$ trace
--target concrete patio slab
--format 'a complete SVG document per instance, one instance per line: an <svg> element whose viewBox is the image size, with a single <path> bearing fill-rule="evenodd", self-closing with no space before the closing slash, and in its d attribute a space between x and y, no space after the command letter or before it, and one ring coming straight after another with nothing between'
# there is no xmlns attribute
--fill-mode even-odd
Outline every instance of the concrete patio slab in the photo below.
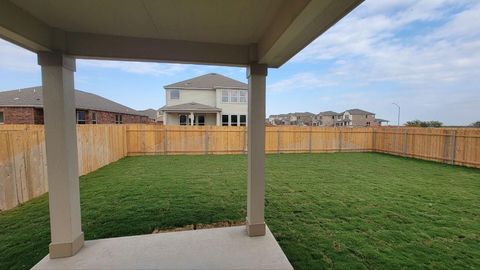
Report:
<svg viewBox="0 0 480 270"><path fill-rule="evenodd" d="M265 236L253 237L248 237L245 226L174 232L86 241L84 246L75 256L66 258L50 259L48 255L31 269L293 269L268 227Z"/></svg>

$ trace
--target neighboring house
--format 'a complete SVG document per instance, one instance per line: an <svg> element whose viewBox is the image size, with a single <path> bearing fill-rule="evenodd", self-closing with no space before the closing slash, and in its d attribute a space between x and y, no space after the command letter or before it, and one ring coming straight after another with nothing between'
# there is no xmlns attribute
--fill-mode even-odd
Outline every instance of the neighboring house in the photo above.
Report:
<svg viewBox="0 0 480 270"><path fill-rule="evenodd" d="M385 122L385 125L388 125L389 121L388 120L380 119L375 119L374 122L374 126L383 126Z"/></svg>
<svg viewBox="0 0 480 270"><path fill-rule="evenodd" d="M339 113L332 111L325 111L315 115L309 112L301 113L294 113L274 115L270 115L267 121L273 125L295 125L318 126L330 127L339 126L356 127L379 126L388 121L381 119L375 119L375 114L373 113L358 109L351 109L343 112L344 113Z"/></svg>
<svg viewBox="0 0 480 270"><path fill-rule="evenodd" d="M144 110L138 111L141 113L147 116L148 116L150 122L161 124L163 123L163 115L160 111L152 109L146 109L148 110Z"/></svg>
<svg viewBox="0 0 480 270"><path fill-rule="evenodd" d="M315 118L315 114L308 112L296 112L290 114L290 123L291 125L306 126L310 126L314 125Z"/></svg>
<svg viewBox="0 0 480 270"><path fill-rule="evenodd" d="M317 115L318 125L321 126L336 126L339 119L341 119L342 115L341 113L337 113L332 111L324 111L326 112L321 112Z"/></svg>
<svg viewBox="0 0 480 270"><path fill-rule="evenodd" d="M292 125L305 126L318 125L317 123L315 114L308 112L296 112L294 113L283 114L275 115L270 115L268 119L268 122L273 125Z"/></svg>
<svg viewBox="0 0 480 270"><path fill-rule="evenodd" d="M244 126L247 124L248 100L248 85L242 82L215 73L211 73L165 86L166 101L166 105L159 109L163 114L164 125L212 125L235 126Z"/></svg>
<svg viewBox="0 0 480 270"><path fill-rule="evenodd" d="M290 125L290 114L280 114L278 115L270 115L268 118L268 122L273 125Z"/></svg>
<svg viewBox="0 0 480 270"><path fill-rule="evenodd" d="M340 126L347 126L358 127L373 126L375 125L374 120L375 122L375 114L373 113L358 109L349 109L351 110L346 110L343 114L343 118L339 120Z"/></svg>
<svg viewBox="0 0 480 270"><path fill-rule="evenodd" d="M135 110L97 95L85 92L79 90L75 90L76 118L78 124L111 124L134 123L146 123L150 121L147 116ZM42 87L34 87L29 88L0 92L0 124L44 124L43 111L43 104Z"/></svg>

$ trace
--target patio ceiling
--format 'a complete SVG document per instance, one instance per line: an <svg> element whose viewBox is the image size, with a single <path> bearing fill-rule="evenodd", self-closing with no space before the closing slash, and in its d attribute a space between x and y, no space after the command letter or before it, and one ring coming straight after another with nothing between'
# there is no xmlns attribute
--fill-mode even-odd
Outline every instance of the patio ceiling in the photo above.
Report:
<svg viewBox="0 0 480 270"><path fill-rule="evenodd" d="M278 68L363 1L364 0L244 0L240 1L228 0L166 0L162 1L148 0L101 0L97 1L51 0L0 0L0 36L20 46L36 52L57 50L78 58L116 59L167 62L194 63L243 66L256 62Z"/></svg>

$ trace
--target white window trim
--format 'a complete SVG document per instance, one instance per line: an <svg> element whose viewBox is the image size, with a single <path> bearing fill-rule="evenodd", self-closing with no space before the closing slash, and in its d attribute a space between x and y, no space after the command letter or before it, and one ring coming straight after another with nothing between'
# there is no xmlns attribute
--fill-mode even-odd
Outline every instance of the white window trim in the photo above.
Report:
<svg viewBox="0 0 480 270"><path fill-rule="evenodd" d="M248 90L238 89L221 89L221 95L220 99L222 103L233 104L247 104L248 102ZM227 100L229 101L224 101L223 99L224 95L223 97L224 90L226 92L228 97ZM232 93L233 93L236 92L237 101L232 101L232 97L233 97ZM244 97L245 101L241 101ZM244 94L243 96L241 95Z"/></svg>
<svg viewBox="0 0 480 270"><path fill-rule="evenodd" d="M169 92L169 100L180 100L180 90L178 89L170 89ZM174 91L178 91L178 98L172 98L172 94Z"/></svg>

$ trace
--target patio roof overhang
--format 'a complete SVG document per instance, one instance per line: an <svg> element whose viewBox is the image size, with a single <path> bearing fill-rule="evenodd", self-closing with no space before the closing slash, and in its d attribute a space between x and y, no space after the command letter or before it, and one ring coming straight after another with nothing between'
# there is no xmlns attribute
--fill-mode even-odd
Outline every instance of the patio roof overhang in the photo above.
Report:
<svg viewBox="0 0 480 270"><path fill-rule="evenodd" d="M0 37L35 52L44 51L61 51L76 58L114 59L165 62L192 63L240 66L246 66L250 63L255 62L278 68L364 0L258 0L230 1L217 0L197 1L193 0L143 1L121 1L113 0L91 1L77 1L1 0L0 5Z"/></svg>
<svg viewBox="0 0 480 270"><path fill-rule="evenodd" d="M245 0L241 1L211 0L166 0L162 1L110 0L86 1L62 0L0 0L0 37L37 53L42 72L45 130L51 235L50 258L70 257L77 253L84 244L81 220L75 114L74 77L76 58L131 60L180 63L191 63L238 66L247 67L248 89L248 127L247 131L248 163L246 232L248 236L266 236L267 230L264 220L265 194L264 168L265 144L265 104L266 78L269 67L278 68L364 0Z"/></svg>

